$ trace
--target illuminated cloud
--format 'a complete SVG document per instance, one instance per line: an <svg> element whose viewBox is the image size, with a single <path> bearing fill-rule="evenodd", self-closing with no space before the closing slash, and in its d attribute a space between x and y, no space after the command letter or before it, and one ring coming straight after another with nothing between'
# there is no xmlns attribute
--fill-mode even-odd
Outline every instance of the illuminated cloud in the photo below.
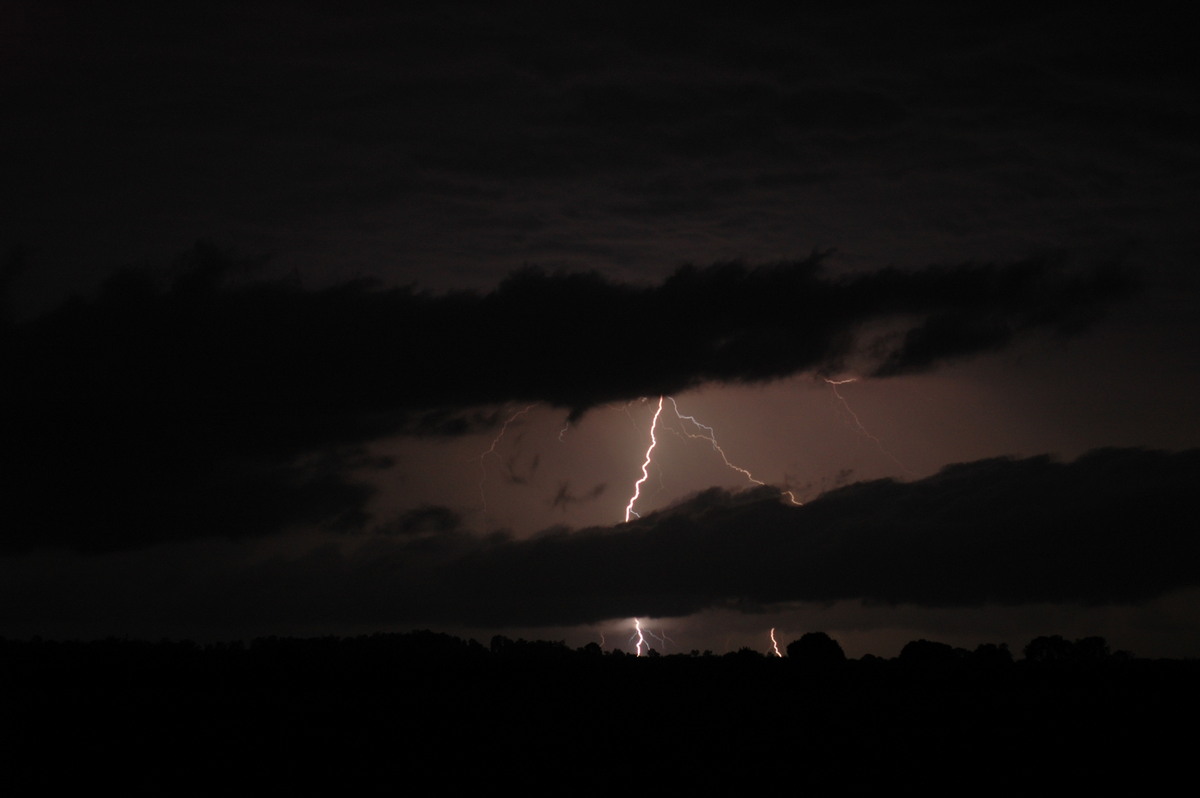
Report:
<svg viewBox="0 0 1200 798"><path fill-rule="evenodd" d="M487 293L434 294L355 283L308 291L289 282L230 281L234 261L203 247L168 289L141 272L127 272L109 281L96 299L72 301L39 318L7 327L3 366L12 386L5 395L6 462L17 476L5 545L19 549L55 542L100 549L208 534L242 537L305 523L339 526L359 524L370 490L346 476L352 469L387 467L365 457L360 447L387 434L462 434L499 420L476 409L515 400L550 403L577 415L603 402L670 393L709 383L764 382L803 372L830 372L856 360L883 374L904 373L992 350L1033 331L1073 332L1131 289L1131 281L1114 269L1069 270L1048 260L827 277L817 254L803 261L756 267L733 264L681 268L659 285L636 286L589 273L518 272Z"/></svg>

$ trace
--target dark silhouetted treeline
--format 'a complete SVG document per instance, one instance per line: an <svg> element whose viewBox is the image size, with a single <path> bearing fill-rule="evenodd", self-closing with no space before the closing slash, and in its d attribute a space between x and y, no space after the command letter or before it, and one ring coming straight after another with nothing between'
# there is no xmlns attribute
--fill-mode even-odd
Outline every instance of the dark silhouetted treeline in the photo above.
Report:
<svg viewBox="0 0 1200 798"><path fill-rule="evenodd" d="M136 792L209 794L224 788L339 790L350 795L409 787L436 793L523 783L547 792L670 787L717 791L786 784L850 791L891 787L1066 785L1141 779L1150 787L1188 762L1195 742L1188 725L1200 705L1200 662L1141 659L1110 650L1102 638L1038 637L1016 659L1006 646L986 644L969 651L926 640L913 641L895 658L847 658L836 640L814 632L790 643L783 659L746 648L723 655L701 652L638 657L591 643L575 650L559 642L492 639L488 645L424 631L345 638L262 638L244 643L0 641L0 747L5 758L4 783L28 790L51 784L114 785Z"/></svg>

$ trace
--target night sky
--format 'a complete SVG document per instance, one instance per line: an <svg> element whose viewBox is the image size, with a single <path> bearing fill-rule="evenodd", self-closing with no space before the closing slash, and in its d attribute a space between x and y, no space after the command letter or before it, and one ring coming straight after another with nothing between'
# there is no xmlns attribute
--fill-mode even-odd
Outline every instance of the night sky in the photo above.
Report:
<svg viewBox="0 0 1200 798"><path fill-rule="evenodd" d="M825 630L851 654L893 655L912 638L1022 646L1036 635L1105 636L1112 647L1148 656L1200 656L1200 545L1191 504L1200 486L1200 226L1200 63L1183 19L1137 7L1117 12L861 3L702 15L683 5L439 3L424 12L379 2L50 3L7 2L0 11L0 298L5 499L0 514L0 637L224 639L431 629L487 640L493 633L626 648L638 617L665 651L756 649Z"/></svg>

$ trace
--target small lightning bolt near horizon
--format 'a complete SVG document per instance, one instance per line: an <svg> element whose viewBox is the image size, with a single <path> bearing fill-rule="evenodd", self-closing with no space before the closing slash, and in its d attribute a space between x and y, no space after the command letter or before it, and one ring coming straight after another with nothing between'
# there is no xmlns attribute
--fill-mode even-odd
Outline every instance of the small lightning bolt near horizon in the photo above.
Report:
<svg viewBox="0 0 1200 798"><path fill-rule="evenodd" d="M773 626L770 630L770 639L774 655L781 658L784 657L780 651L778 643L775 637L775 629Z"/></svg>

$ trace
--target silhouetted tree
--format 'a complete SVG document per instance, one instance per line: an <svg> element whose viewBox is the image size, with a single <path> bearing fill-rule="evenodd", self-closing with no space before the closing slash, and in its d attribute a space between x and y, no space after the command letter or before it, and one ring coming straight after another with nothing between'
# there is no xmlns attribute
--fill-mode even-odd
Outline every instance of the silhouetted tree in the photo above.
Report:
<svg viewBox="0 0 1200 798"><path fill-rule="evenodd" d="M846 657L839 643L823 632L809 632L787 645L786 649L789 659L812 665L835 665L846 661Z"/></svg>
<svg viewBox="0 0 1200 798"><path fill-rule="evenodd" d="M998 644L985 643L979 645L969 656L968 660L972 666L984 668L995 668L1013 665L1013 657L1006 643Z"/></svg>
<svg viewBox="0 0 1200 798"><path fill-rule="evenodd" d="M1024 655L1027 662L1040 663L1066 663L1073 659L1074 645L1059 635L1035 637L1024 649Z"/></svg>
<svg viewBox="0 0 1200 798"><path fill-rule="evenodd" d="M737 650L729 652L724 655L723 660L737 665L741 665L755 663L765 658L761 652L749 647L744 646Z"/></svg>
<svg viewBox="0 0 1200 798"><path fill-rule="evenodd" d="M1075 641L1073 645L1073 660L1082 663L1100 662L1106 660L1110 657L1110 650L1105 638L1097 636L1090 636Z"/></svg>
<svg viewBox="0 0 1200 798"><path fill-rule="evenodd" d="M1035 638L1025 649L1026 659L1031 662L1046 663L1057 663L1073 665L1085 665L1101 663L1110 660L1112 656L1105 637L1091 636L1069 642L1060 636L1055 636Z"/></svg>
<svg viewBox="0 0 1200 798"><path fill-rule="evenodd" d="M906 644L900 652L899 659L901 663L919 666L930 666L949 665L958 662L960 658L959 654L950 644L920 639Z"/></svg>
<svg viewBox="0 0 1200 798"><path fill-rule="evenodd" d="M593 641L582 647L579 651L582 654L589 657L598 657L603 656L603 651L599 644Z"/></svg>

